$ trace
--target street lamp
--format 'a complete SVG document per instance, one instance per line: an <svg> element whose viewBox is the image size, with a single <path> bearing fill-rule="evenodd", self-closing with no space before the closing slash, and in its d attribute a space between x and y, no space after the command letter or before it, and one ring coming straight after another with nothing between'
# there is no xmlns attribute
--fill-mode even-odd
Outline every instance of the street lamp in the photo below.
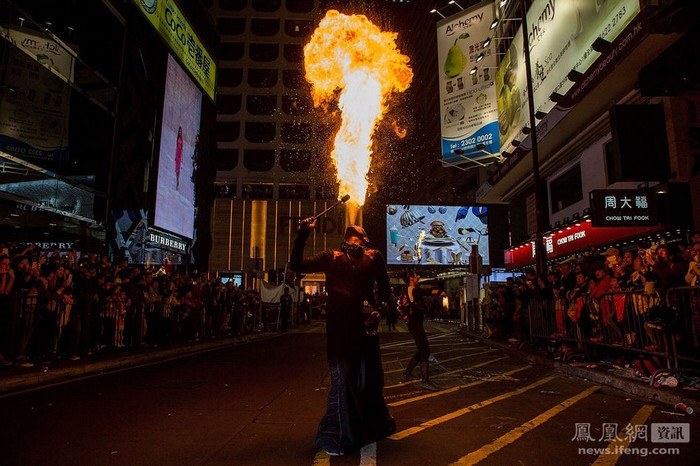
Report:
<svg viewBox="0 0 700 466"><path fill-rule="evenodd" d="M527 23L527 13L525 0L520 0L521 14L521 21L523 32L523 47L525 62L526 85L528 100L529 128L534 129L530 133L532 152L532 167L535 202L536 229L535 234L535 268L537 275L541 277L546 271L546 252L544 248L543 239L544 212L542 206L542 195L539 165L539 155L536 125L530 51Z"/></svg>

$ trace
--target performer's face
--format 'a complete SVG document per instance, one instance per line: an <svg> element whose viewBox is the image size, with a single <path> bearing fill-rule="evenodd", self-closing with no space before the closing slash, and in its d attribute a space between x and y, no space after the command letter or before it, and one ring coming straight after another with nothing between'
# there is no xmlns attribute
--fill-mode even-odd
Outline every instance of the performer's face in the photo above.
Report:
<svg viewBox="0 0 700 466"><path fill-rule="evenodd" d="M346 243L349 245L360 246L364 247L365 245L363 241L359 238L355 236L351 236L346 239Z"/></svg>
<svg viewBox="0 0 700 466"><path fill-rule="evenodd" d="M345 240L345 244L344 251L349 255L356 258L360 257L364 254L365 248L365 244L363 240L359 238L354 236L350 236Z"/></svg>

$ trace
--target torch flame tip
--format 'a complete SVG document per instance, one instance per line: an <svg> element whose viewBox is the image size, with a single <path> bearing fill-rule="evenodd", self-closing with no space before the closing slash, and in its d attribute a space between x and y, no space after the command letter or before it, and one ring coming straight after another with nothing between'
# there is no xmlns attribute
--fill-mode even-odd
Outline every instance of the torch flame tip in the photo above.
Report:
<svg viewBox="0 0 700 466"><path fill-rule="evenodd" d="M341 199L341 202L346 202L350 199L350 195L348 194L344 195Z"/></svg>

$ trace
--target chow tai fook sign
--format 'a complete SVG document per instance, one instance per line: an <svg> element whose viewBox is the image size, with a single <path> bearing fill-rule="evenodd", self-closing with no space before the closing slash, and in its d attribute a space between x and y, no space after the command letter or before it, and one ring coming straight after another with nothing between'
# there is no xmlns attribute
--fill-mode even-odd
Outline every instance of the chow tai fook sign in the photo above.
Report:
<svg viewBox="0 0 700 466"><path fill-rule="evenodd" d="M596 227L642 226L658 225L658 214L656 208L656 193L648 190L595 190L590 192L590 204L592 212L592 224Z"/></svg>
<svg viewBox="0 0 700 466"><path fill-rule="evenodd" d="M594 227L589 219L578 224L565 227L544 237L543 240L548 260L573 254L584 250L591 246L597 247L650 234L662 230L664 226L640 227ZM505 267L509 269L518 268L535 263L534 241L505 251Z"/></svg>
<svg viewBox="0 0 700 466"><path fill-rule="evenodd" d="M161 249L165 249L184 254L187 253L188 247L188 243L180 238L151 229L149 229L148 232L147 242L149 246L157 247Z"/></svg>

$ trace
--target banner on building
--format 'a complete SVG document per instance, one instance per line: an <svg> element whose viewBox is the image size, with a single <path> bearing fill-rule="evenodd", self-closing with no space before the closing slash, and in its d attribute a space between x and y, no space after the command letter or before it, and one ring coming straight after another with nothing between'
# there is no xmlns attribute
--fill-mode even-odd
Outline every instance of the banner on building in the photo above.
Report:
<svg viewBox="0 0 700 466"><path fill-rule="evenodd" d="M173 0L133 0L143 14L158 32L174 54L185 67L209 97L215 101L216 71L216 66L211 56L178 6Z"/></svg>
<svg viewBox="0 0 700 466"><path fill-rule="evenodd" d="M494 4L490 2L461 12L438 23L437 34L438 52L442 158L444 162L458 163L490 156L499 152L499 137L498 133L495 76L497 59L494 48L495 40L485 46L486 41L490 36L490 26L494 18Z"/></svg>
<svg viewBox="0 0 700 466"><path fill-rule="evenodd" d="M0 30L0 35L15 46L8 47L7 65L4 73L2 85L5 90L0 100L0 151L24 160L35 161L67 161L69 153L68 129L70 104L70 86L65 82L72 82L74 70L74 58L61 44L27 30L9 28Z"/></svg>
<svg viewBox="0 0 700 466"><path fill-rule="evenodd" d="M597 37L611 43L640 12L639 0L572 0L564 2L552 0L535 0L527 12L528 38L535 112L547 113L556 105L551 96L565 95L600 55L592 46ZM510 47L500 63L496 76L496 90L498 101L500 146L502 150L510 150L517 145L512 141L524 139L523 128L529 125L527 86L524 58L522 28L520 28L513 39ZM545 133L538 129L538 137L543 137ZM615 54L611 54L609 59L616 60ZM547 125L550 130L554 125Z"/></svg>

